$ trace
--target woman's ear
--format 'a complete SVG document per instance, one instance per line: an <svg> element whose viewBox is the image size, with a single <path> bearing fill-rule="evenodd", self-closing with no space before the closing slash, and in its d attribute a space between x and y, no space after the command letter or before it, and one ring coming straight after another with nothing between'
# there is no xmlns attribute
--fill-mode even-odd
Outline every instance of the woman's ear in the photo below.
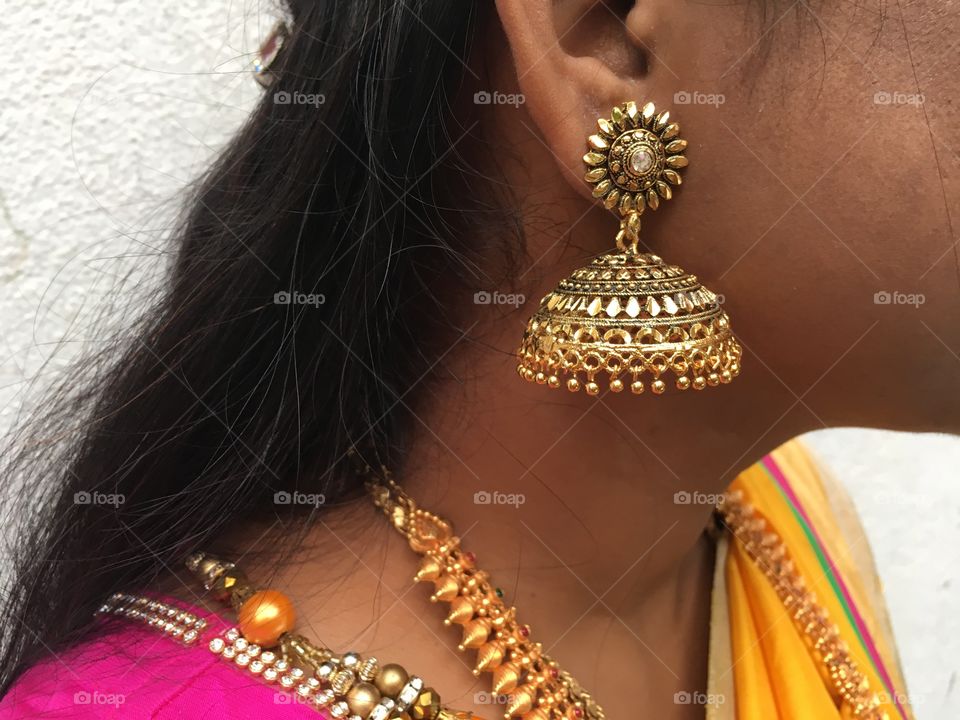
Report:
<svg viewBox="0 0 960 720"><path fill-rule="evenodd" d="M667 19L656 17L669 12L675 1L643 0L496 0L498 14L510 47L520 92L524 95L526 108L556 159L565 177L582 193L589 197L589 190L582 180L583 171L580 159L585 151L585 138L595 130L596 119L608 113L613 106L628 100L642 103L649 99L651 76L668 69L659 68L653 49L656 40L653 29Z"/></svg>

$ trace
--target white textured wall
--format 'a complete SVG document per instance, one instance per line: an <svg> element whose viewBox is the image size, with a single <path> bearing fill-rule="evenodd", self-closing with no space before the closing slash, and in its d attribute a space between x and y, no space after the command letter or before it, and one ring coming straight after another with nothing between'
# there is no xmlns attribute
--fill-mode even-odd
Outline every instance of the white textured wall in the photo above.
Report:
<svg viewBox="0 0 960 720"><path fill-rule="evenodd" d="M68 339L63 359L88 336L89 321L122 271L144 265L142 255L155 256L169 221L176 193L242 119L258 89L245 72L264 21L254 12L271 8L222 0L165 0L153 3L129 0L89 0L83 3L10 3L3 9L0 42L8 68L0 92L0 431L14 421L39 367L60 340ZM883 576L914 704L923 719L960 718L960 690L956 686L960 655L960 552L960 439L846 430L817 433L810 439L816 450L850 489L863 516ZM53 374L64 364L58 359L47 368Z"/></svg>

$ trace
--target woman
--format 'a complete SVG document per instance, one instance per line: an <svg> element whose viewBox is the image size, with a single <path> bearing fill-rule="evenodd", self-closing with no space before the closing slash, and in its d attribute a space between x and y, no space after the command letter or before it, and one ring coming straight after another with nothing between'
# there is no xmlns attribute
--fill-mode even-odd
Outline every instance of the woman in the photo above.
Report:
<svg viewBox="0 0 960 720"><path fill-rule="evenodd" d="M897 10L777 1L737 4L512 0L487 3L292 2L282 48L264 73L270 86L250 120L199 185L177 238L176 259L162 295L81 392L41 421L42 433L9 461L15 570L5 600L0 717L412 717L518 717L911 718L872 562L846 503L791 438L811 429L847 425L958 432L960 374L947 347L960 342L950 181L937 165L956 134L955 69L935 41L957 20L926 2ZM659 302L631 308L622 280L657 288ZM601 305L573 302L579 283L608 285ZM892 301L893 293L923 293L930 301L918 308ZM718 296L657 256L696 270ZM519 358L514 355L526 318L534 312Z"/></svg>

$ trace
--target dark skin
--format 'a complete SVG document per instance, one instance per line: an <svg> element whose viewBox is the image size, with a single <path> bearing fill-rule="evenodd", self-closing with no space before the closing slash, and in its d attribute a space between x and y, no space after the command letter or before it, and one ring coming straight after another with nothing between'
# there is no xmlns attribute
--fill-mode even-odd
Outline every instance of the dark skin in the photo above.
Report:
<svg viewBox="0 0 960 720"><path fill-rule="evenodd" d="M876 9L829 3L815 9L823 27L795 27L792 11L761 43L743 5L663 0L603 4L587 0L499 0L472 63L484 79L464 87L463 122L482 121L489 145L472 149L479 168L497 153L496 168L517 196L526 234L527 259L511 273L528 304L512 311L471 304L474 288L461 289L465 336L452 346L435 377L413 394L418 417L411 453L399 479L420 502L450 519L540 642L601 701L609 717L699 718L704 708L674 704L675 692L705 690L713 545L704 533L711 508L673 503L677 490L719 493L743 469L786 440L809 430L847 425L956 433L960 428L960 301L956 236L960 170L956 54L946 50L960 32L960 2L895 2L883 23ZM729 387L657 398L607 394L595 399L520 382L512 355L527 317L558 280L612 245L617 220L592 204L580 160L597 117L627 99L655 101L682 125L691 165L674 200L645 222L640 242L721 293L745 351L743 374ZM455 651L460 632L442 627L443 608L427 603L427 587L409 588L417 559L365 500L325 514L292 562L281 567L250 567L296 600L304 633L340 650L352 648L405 665L439 689L446 703L493 719L499 708L474 704L474 692L489 689L488 677L472 678L468 657ZM525 95L523 106L474 106L469 100L479 88ZM474 493L493 490L524 495L518 507L474 504ZM874 303L878 290L925 295L921 306ZM673 104L679 92L723 95L723 104ZM258 549L258 531L236 541L237 554ZM505 275L491 256L488 277ZM886 103L878 92L904 95Z"/></svg>

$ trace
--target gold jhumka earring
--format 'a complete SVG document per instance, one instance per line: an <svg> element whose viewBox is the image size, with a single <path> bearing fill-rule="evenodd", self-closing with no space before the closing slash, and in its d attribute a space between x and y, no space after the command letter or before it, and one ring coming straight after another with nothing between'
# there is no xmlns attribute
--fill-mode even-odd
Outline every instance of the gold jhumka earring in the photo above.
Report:
<svg viewBox="0 0 960 720"><path fill-rule="evenodd" d="M648 384L652 394L664 393L670 379L678 390L698 389L728 383L739 374L742 350L731 331L730 322L716 295L699 283L696 277L656 256L639 250L641 216L647 208L655 212L682 182L681 170L687 166L687 142L679 137L680 125L670 121L669 112L657 113L653 102L640 109L633 101L614 107L609 118L598 119L598 132L588 137L588 152L582 157L587 169L584 179L593 186L593 194L606 209L619 213L621 220L616 239L617 251L597 257L587 266L577 270L542 299L539 308L529 322L518 355L518 372L525 380L575 392L583 388L590 395L598 395L604 375L611 392L621 392L627 386L634 394L643 394Z"/></svg>

